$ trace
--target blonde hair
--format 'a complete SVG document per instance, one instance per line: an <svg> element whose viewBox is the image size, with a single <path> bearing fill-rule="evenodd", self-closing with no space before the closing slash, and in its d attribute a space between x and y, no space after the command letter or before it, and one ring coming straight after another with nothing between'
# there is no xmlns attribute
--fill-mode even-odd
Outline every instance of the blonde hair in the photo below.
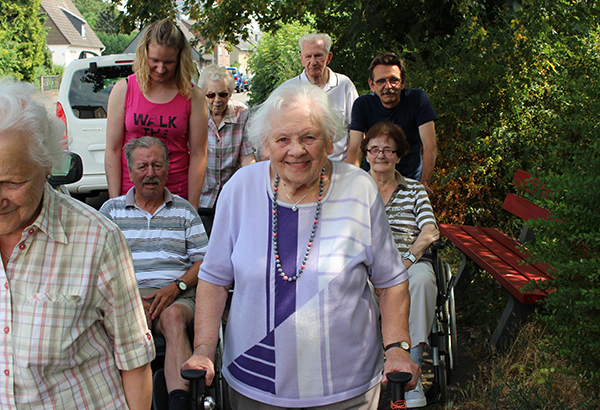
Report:
<svg viewBox="0 0 600 410"><path fill-rule="evenodd" d="M177 69L174 75L175 79L175 83L180 93L187 98L191 98L192 92L192 78L196 70L195 65L192 58L191 47L180 28L171 21L167 19L163 19L155 22L146 28L137 46L134 60L133 69L136 75L141 91L147 94L149 87L150 72L148 64L148 56L147 52L149 44L153 42L162 47L171 47L179 51Z"/></svg>

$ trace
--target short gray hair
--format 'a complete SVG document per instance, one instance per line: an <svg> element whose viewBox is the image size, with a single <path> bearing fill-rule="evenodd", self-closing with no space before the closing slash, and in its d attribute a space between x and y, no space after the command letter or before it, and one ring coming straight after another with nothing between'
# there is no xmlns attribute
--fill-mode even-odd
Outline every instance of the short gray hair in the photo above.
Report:
<svg viewBox="0 0 600 410"><path fill-rule="evenodd" d="M328 34L324 33L310 33L302 36L299 40L300 51L302 52L303 43L307 42L311 43L320 40L324 42L326 53L329 53L331 48L332 42L331 38Z"/></svg>
<svg viewBox="0 0 600 410"><path fill-rule="evenodd" d="M65 166L67 157L63 142L67 142L65 135L65 127L61 120L54 115L49 115L44 105L33 98L36 91L33 85L23 82L17 82L9 78L1 78L0 83L0 129L3 134L11 133L27 139L29 143L29 159L36 165L43 169L57 168L61 170Z"/></svg>
<svg viewBox="0 0 600 410"><path fill-rule="evenodd" d="M167 148L165 144L161 139L154 137L145 136L130 140L124 147L125 156L127 161L128 170L132 171L133 163L133 151L137 148L150 148L154 146L158 146L162 148L164 153L165 166L168 171L169 163L169 159L168 152Z"/></svg>
<svg viewBox="0 0 600 410"><path fill-rule="evenodd" d="M342 117L331 105L327 95L320 87L304 82L285 82L271 93L267 100L258 107L250 117L248 123L248 133L249 139L253 145L261 153L264 145L271 131L273 120L279 117L284 108L305 104L310 108L312 121L331 142L339 141L344 135L344 130Z"/></svg>
<svg viewBox="0 0 600 410"><path fill-rule="evenodd" d="M198 82L199 87L206 93L206 88L209 81L220 81L224 79L226 80L227 87L230 93L233 93L235 89L235 82L233 77L231 73L224 67L219 66L215 64L211 64L204 68L201 73Z"/></svg>

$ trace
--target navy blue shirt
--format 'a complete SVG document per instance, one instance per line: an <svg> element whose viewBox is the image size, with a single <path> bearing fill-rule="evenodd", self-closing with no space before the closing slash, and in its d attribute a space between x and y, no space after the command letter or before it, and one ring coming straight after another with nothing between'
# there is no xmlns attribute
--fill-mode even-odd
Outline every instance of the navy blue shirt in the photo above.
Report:
<svg viewBox="0 0 600 410"><path fill-rule="evenodd" d="M379 95L372 93L364 95L355 100L352 111L352 120L350 129L365 133L374 125L381 122L391 121L402 128L410 145L410 150L401 160L396 168L403 176L420 181L422 166L421 149L422 143L419 132L419 126L438 119L436 114L432 107L428 95L421 89L402 89L399 103L391 109L382 105Z"/></svg>

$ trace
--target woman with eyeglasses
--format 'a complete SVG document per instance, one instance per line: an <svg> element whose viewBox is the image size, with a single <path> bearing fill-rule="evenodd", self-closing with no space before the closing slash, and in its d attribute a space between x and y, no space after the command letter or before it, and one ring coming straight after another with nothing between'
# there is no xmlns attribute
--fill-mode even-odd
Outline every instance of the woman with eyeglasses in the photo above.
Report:
<svg viewBox="0 0 600 410"><path fill-rule="evenodd" d="M191 83L196 71L189 43L180 29L172 21L164 19L153 23L144 31L137 47L133 67L134 74L115 84L109 98L107 121L107 140L105 154L105 168L110 198L124 195L133 186L123 151L124 145L132 139L144 136L159 137L166 145L169 155L169 176L166 186L170 192L185 198L197 209L206 171L207 151L207 132L208 112L203 91Z"/></svg>
<svg viewBox="0 0 600 410"><path fill-rule="evenodd" d="M223 186L239 168L255 162L254 149L249 141L246 128L249 112L248 108L244 103L230 99L236 86L233 77L226 68L215 65L210 65L202 70L199 80L199 86L204 89L210 115L208 121L208 146L207 169L199 204L201 208L214 208L218 196Z"/></svg>
<svg viewBox="0 0 600 410"><path fill-rule="evenodd" d="M434 319L437 290L436 279L433 269L431 255L427 250L430 245L440 237L436 222L426 190L420 182L404 177L394 167L408 151L410 147L401 127L391 122L378 123L370 128L361 144L361 149L370 165L369 173L375 181L385 204L385 209L397 249L401 252L403 264L408 268L409 288L411 297L409 323L411 345L410 354L414 362L422 366L423 354ZM406 394L407 408L425 407L427 403L420 379L417 387Z"/></svg>

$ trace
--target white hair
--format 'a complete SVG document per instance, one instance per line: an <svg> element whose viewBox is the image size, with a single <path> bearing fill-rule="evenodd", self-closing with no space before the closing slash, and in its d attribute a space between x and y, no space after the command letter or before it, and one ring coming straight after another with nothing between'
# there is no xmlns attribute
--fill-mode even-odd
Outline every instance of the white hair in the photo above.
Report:
<svg viewBox="0 0 600 410"><path fill-rule="evenodd" d="M341 139L344 134L343 120L339 113L331 106L327 95L320 87L304 82L285 82L271 93L267 100L255 109L249 119L247 127L249 139L255 148L261 153L271 131L273 121L279 117L285 108L304 104L310 108L312 121L331 142L335 142Z"/></svg>
<svg viewBox="0 0 600 410"><path fill-rule="evenodd" d="M324 46L327 54L329 53L331 48L332 42L331 38L328 34L322 33L309 33L311 34L306 34L302 36L299 40L300 51L302 52L304 42L308 42L311 43L320 40L324 41Z"/></svg>
<svg viewBox="0 0 600 410"><path fill-rule="evenodd" d="M231 73L224 67L219 66L215 64L211 64L204 68L201 73L198 82L199 87L205 92L209 81L221 81L225 78L227 87L230 93L233 93L235 89L235 82L233 77Z"/></svg>
<svg viewBox="0 0 600 410"><path fill-rule="evenodd" d="M35 164L44 169L49 169L53 167L59 168L64 167L66 160L66 152L63 147L64 123L54 115L49 115L44 105L32 98L36 91L33 85L22 82L17 82L9 78L2 78L0 82L0 133L17 135L22 138L26 138L29 142L29 159Z"/></svg>

